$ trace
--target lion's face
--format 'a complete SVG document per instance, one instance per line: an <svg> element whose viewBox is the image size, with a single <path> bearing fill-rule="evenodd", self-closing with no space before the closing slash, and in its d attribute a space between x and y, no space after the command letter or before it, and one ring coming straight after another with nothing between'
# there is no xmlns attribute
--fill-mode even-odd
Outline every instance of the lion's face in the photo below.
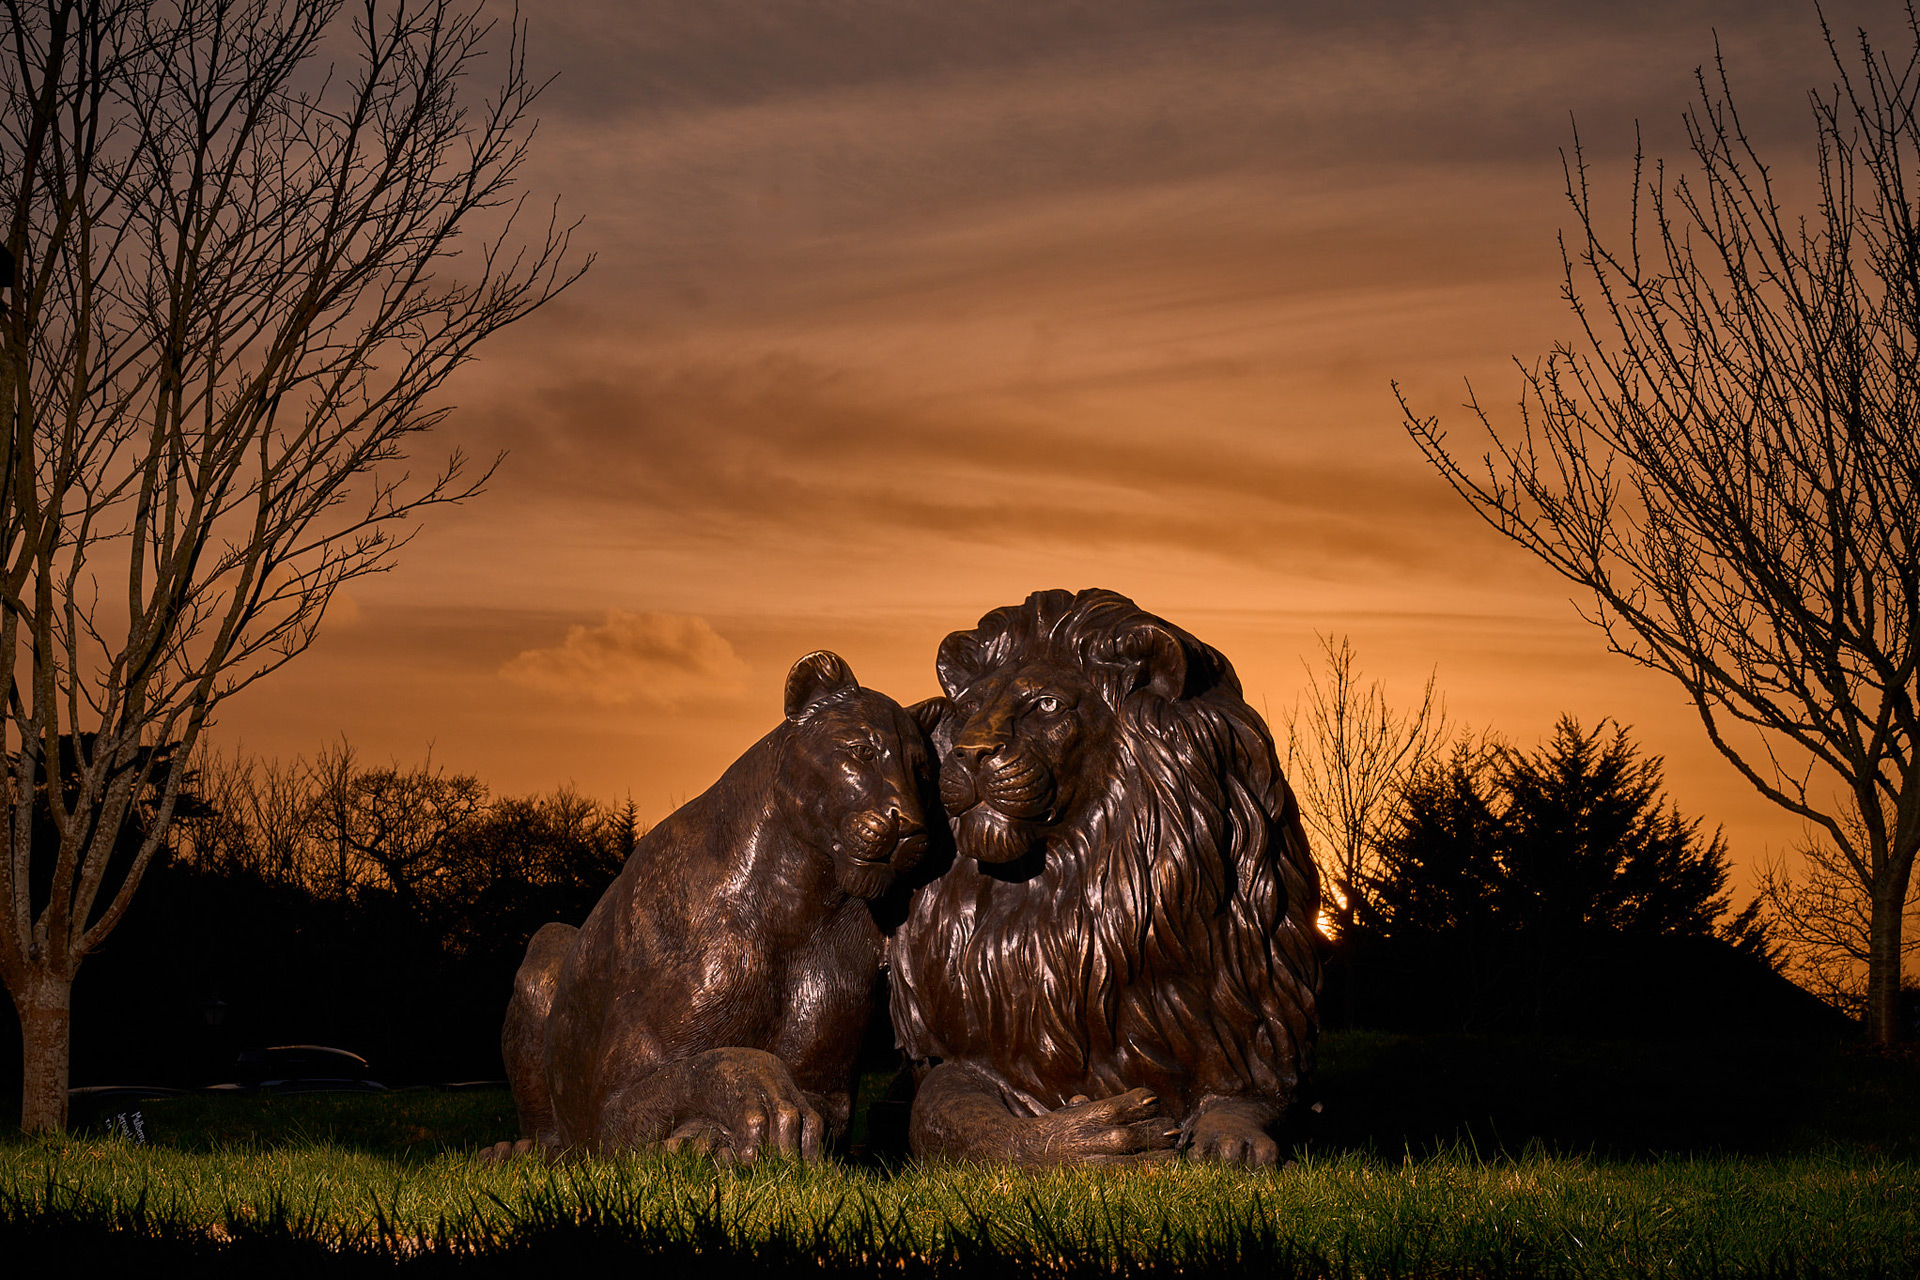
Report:
<svg viewBox="0 0 1920 1280"><path fill-rule="evenodd" d="M909 714L891 699L870 690L856 689L812 714L795 740L795 758L800 776L797 791L822 827L815 837L831 850L837 881L849 894L870 900L884 895L902 873L920 861L927 849L925 802L932 773L925 735Z"/></svg>
<svg viewBox="0 0 1920 1280"><path fill-rule="evenodd" d="M949 747L941 761L940 791L960 854L991 864L1012 862L1040 848L1053 830L1070 821L1110 775L1113 714L1099 691L1076 668L1045 658L1006 668L987 670L952 692L953 710Z"/></svg>

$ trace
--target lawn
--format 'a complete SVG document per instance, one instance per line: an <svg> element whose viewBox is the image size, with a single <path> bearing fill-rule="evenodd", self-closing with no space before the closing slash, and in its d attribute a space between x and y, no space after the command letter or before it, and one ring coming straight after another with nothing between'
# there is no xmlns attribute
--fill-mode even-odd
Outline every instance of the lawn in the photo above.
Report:
<svg viewBox="0 0 1920 1280"><path fill-rule="evenodd" d="M1182 1164L1109 1174L841 1161L816 1169L779 1161L727 1172L697 1161L645 1156L548 1168L534 1161L478 1166L470 1152L512 1128L511 1102L499 1091L174 1099L141 1107L142 1144L101 1130L52 1141L0 1142L0 1251L13 1263L61 1253L66 1269L155 1264L166 1254L207 1274L271 1267L280 1276L361 1271L516 1275L532 1267L747 1261L765 1272L819 1274L1458 1276L1911 1276L1920 1272L1920 1065L1853 1051L1759 1044L1710 1047L1336 1035L1327 1038L1322 1115L1295 1142L1291 1167L1258 1175Z"/></svg>

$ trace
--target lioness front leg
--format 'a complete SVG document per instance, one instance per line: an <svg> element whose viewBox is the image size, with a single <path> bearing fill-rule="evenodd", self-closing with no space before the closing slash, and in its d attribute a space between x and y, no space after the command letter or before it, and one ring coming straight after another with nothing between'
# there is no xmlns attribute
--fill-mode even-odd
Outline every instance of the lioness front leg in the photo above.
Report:
<svg viewBox="0 0 1920 1280"><path fill-rule="evenodd" d="M664 1142L671 1148L706 1152L726 1162L747 1162L767 1153L789 1155L811 1162L821 1159L829 1129L817 1099L798 1087L786 1065L773 1055L757 1049L730 1047L708 1051L661 1067L611 1093L602 1109L596 1145L602 1151L638 1148Z"/></svg>
<svg viewBox="0 0 1920 1280"><path fill-rule="evenodd" d="M1147 1089L1136 1089L1101 1100L1080 1100L1037 1116L1018 1115L1009 1110L996 1086L984 1074L957 1064L941 1064L924 1077L916 1092L909 1123L910 1146L919 1159L1006 1160L1028 1165L1092 1164L1101 1165L1128 1164L1174 1157L1179 1130L1159 1114L1159 1100Z"/></svg>

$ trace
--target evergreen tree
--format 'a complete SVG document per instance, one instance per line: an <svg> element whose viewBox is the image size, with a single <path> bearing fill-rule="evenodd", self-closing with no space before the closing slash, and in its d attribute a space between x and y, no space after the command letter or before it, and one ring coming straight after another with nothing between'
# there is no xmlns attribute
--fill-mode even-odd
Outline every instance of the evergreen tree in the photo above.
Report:
<svg viewBox="0 0 1920 1280"><path fill-rule="evenodd" d="M1664 796L1661 758L1641 756L1624 727L1602 725L1589 732L1564 716L1549 741L1530 754L1506 746L1462 747L1410 785L1401 813L1382 840L1383 872L1374 887L1381 912L1377 939L1408 968L1444 974L1454 1023L1472 1027L1515 1022L1539 1030L1564 1019L1563 1004L1575 975L1651 938L1715 939L1727 907L1727 848L1719 832L1703 835L1699 820L1684 818Z"/></svg>

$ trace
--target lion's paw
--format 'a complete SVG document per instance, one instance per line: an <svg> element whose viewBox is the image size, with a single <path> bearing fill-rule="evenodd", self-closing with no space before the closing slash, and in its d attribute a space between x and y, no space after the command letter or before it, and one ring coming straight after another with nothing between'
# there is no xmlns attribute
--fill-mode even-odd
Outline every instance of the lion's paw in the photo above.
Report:
<svg viewBox="0 0 1920 1280"><path fill-rule="evenodd" d="M1035 1140L1028 1154L1043 1163L1129 1163L1174 1155L1179 1129L1159 1114L1159 1098L1146 1088L1137 1088L1105 1099L1091 1100L1080 1094L1060 1108L1035 1118Z"/></svg>
<svg viewBox="0 0 1920 1280"><path fill-rule="evenodd" d="M1264 1107L1244 1101L1230 1100L1205 1108L1192 1123L1188 1154L1194 1159L1247 1168L1269 1168L1278 1163L1279 1146L1267 1132Z"/></svg>

